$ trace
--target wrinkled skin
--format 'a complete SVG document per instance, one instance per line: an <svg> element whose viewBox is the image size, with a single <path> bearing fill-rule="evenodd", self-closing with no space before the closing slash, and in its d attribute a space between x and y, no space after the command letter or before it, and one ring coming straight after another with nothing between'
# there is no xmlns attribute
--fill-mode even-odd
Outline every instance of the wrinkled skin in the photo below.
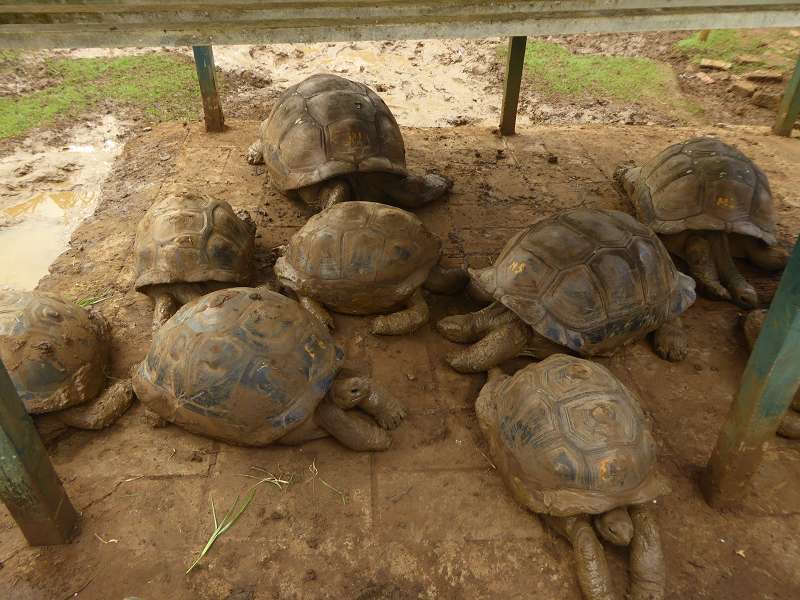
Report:
<svg viewBox="0 0 800 600"><path fill-rule="evenodd" d="M744 308L756 308L759 304L759 298L754 288L739 271L733 259L741 258L766 271L777 271L785 268L789 254L781 247L768 245L761 240L753 237L721 231L690 231L673 234L658 234L668 251L685 260L691 275L709 298L730 301ZM633 195L641 169L625 163L619 167L614 176L617 183L629 197Z"/></svg>
<svg viewBox="0 0 800 600"><path fill-rule="evenodd" d="M447 356L445 360L454 370L465 373L486 371L506 361L521 355L530 356L541 360L555 353L563 353L566 349L537 333L514 313L499 302L494 302L485 308L473 313L446 317L437 322L437 329L444 337L453 342L472 344L465 349L457 351ZM679 361L685 358L688 352L686 335L679 317L664 324L654 332L654 347L657 354L666 360Z"/></svg>
<svg viewBox="0 0 800 600"><path fill-rule="evenodd" d="M789 409L783 418L777 431L778 435L791 439L800 439L800 389L795 394ZM759 309L749 313L744 322L743 326L746 339L751 352L763 326L767 313L767 309Z"/></svg>

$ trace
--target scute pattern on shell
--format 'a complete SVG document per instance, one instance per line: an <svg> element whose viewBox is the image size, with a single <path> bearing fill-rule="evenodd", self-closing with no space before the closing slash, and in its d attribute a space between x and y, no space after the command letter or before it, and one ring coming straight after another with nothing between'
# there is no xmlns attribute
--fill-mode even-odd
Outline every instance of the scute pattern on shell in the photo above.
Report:
<svg viewBox="0 0 800 600"><path fill-rule="evenodd" d="M610 352L628 341L642 336L683 312L695 301L694 280L677 271L668 253L654 232L628 215L617 211L594 209L574 209L540 221L509 240L494 264L488 268L470 271L475 283L512 310L540 334L562 345L585 354L601 354Z"/></svg>
<svg viewBox="0 0 800 600"><path fill-rule="evenodd" d="M74 304L66 302L56 296L39 292L0 291L0 356L20 397L29 413L45 413L84 403L96 397L104 387L109 361L109 333L107 324L103 319Z"/></svg>
<svg viewBox="0 0 800 600"><path fill-rule="evenodd" d="M227 202L185 191L178 193L170 193L151 206L138 225L134 252L137 277L134 288L140 290L155 284L215 282L239 284L248 283L251 276L255 231L237 216Z"/></svg>
<svg viewBox="0 0 800 600"><path fill-rule="evenodd" d="M413 213L380 203L352 201L336 205L312 217L290 240L285 255L276 262L275 270L282 283L293 289L299 294L315 298L339 312L354 314L371 314L392 308L408 298L426 280L431 269L440 260L441 242Z"/></svg>
<svg viewBox="0 0 800 600"><path fill-rule="evenodd" d="M667 490L655 473L656 451L654 441L636 397L604 367L589 361L557 354L539 363L529 365L501 383L491 396L493 420L488 427L488 439L500 472L511 479L510 487L521 502L536 512L565 516L586 513L598 514L619 506L648 501Z"/></svg>
<svg viewBox="0 0 800 600"><path fill-rule="evenodd" d="M358 172L383 172L406 175L405 151L402 135L393 115L379 96L365 85L335 75L321 74L312 76L286 90L261 126L260 135L264 159L273 185L282 191L293 190L320 182L333 177Z"/></svg>
<svg viewBox="0 0 800 600"><path fill-rule="evenodd" d="M776 243L776 226L771 191L765 174L747 157L735 148L713 138L696 138L669 147L643 166L632 197L638 218L660 234L674 234L689 230L719 230L756 237L771 245Z"/></svg>
<svg viewBox="0 0 800 600"><path fill-rule="evenodd" d="M190 431L236 444L260 446L273 442L301 425L310 418L330 387L343 361L343 353L325 328L295 301L265 288L231 288L209 294L182 307L155 335L150 350L134 376L134 386L137 396L159 416Z"/></svg>

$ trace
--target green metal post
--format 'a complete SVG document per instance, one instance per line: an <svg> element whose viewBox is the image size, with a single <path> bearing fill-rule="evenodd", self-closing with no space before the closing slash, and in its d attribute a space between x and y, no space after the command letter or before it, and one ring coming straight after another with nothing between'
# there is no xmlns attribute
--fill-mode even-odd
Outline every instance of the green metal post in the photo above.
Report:
<svg viewBox="0 0 800 600"><path fill-rule="evenodd" d="M215 66L212 46L193 46L193 53L202 97L206 132L220 132L224 130L224 117L219 98L215 76Z"/></svg>
<svg viewBox="0 0 800 600"><path fill-rule="evenodd" d="M776 135L790 136L793 127L800 113L800 58L798 58L792 77L785 90L778 112L773 131Z"/></svg>
<svg viewBox="0 0 800 600"><path fill-rule="evenodd" d="M527 38L523 36L509 37L506 77L502 107L501 120L499 128L501 135L510 136L515 134L515 129L517 113Z"/></svg>
<svg viewBox="0 0 800 600"><path fill-rule="evenodd" d="M70 502L54 469L33 423L16 391L5 367L0 360L0 496L30 545L36 546L67 543L75 531L79 516Z"/></svg>
<svg viewBox="0 0 800 600"><path fill-rule="evenodd" d="M709 504L719 508L733 505L741 498L761 462L765 443L773 437L800 383L800 243L796 243L793 251L743 375L738 395L723 426L702 480L703 491Z"/></svg>

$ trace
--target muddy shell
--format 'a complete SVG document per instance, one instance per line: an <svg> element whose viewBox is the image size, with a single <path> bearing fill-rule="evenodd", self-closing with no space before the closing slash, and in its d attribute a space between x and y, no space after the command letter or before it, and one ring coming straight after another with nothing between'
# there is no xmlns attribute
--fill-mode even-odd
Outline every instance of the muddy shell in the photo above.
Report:
<svg viewBox="0 0 800 600"><path fill-rule="evenodd" d="M85 403L95 397L104 389L110 356L110 333L107 323L102 317L75 304L64 301L55 295L39 292L23 292L0 290L0 355L14 385L28 412L34 414L50 412Z"/></svg>
<svg viewBox="0 0 800 600"><path fill-rule="evenodd" d="M574 209L540 221L510 239L494 264L484 269L469 271L478 288L511 309L537 332L555 342L583 354L606 354L627 342L656 329L688 308L695 300L695 284L693 279L677 271L666 249L653 231L629 215L617 211L596 209Z"/></svg>
<svg viewBox="0 0 800 600"><path fill-rule="evenodd" d="M344 355L324 326L293 300L264 288L232 288L212 293L183 306L156 332L147 356L137 369L133 379L134 390L141 401L162 418L195 433L240 445L262 446L278 440L307 421L325 396L341 366Z"/></svg>
<svg viewBox="0 0 800 600"><path fill-rule="evenodd" d="M492 458L516 499L524 506L536 512L558 516L570 516L584 513L599 514L617 507L646 502L669 492L668 486L656 472L656 445L636 396L605 368L593 362L556 353L541 362L529 365L498 385L487 400L489 406L479 407L479 422L488 440Z"/></svg>
<svg viewBox="0 0 800 600"><path fill-rule="evenodd" d="M350 314L373 314L389 310L407 299L422 285L441 255L441 242L413 213L391 206L370 202L353 201L336 205L312 217L290 240L285 254L276 261L275 271L280 281L300 295L311 297L339 312Z"/></svg>
<svg viewBox="0 0 800 600"><path fill-rule="evenodd" d="M161 284L215 282L238 284L247 283L251 276L254 248L255 228L237 216L227 202L191 192L169 193L151 206L138 225L134 250L136 277L135 290L144 291L148 286Z"/></svg>
<svg viewBox="0 0 800 600"><path fill-rule="evenodd" d="M319 73L287 89L277 102L269 116L261 125L260 134L264 160L273 185L284 192L315 184L336 176L359 172L382 172L406 175L405 150L402 135L394 117L381 98L367 86L335 75Z"/></svg>
<svg viewBox="0 0 800 600"><path fill-rule="evenodd" d="M718 230L753 236L772 246L776 243L776 227L771 190L766 176L751 160L735 148L713 138L696 138L669 147L643 166L632 195L632 199L639 219L660 234L674 234L689 230Z"/></svg>

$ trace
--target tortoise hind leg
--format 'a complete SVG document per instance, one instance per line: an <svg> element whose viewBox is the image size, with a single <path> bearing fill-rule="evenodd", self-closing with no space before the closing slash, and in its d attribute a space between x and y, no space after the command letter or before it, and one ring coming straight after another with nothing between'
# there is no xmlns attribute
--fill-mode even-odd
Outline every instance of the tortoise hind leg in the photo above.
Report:
<svg viewBox="0 0 800 600"><path fill-rule="evenodd" d="M653 344L656 354L662 358L669 361L676 362L683 360L688 354L688 340L680 317L677 317L672 320L665 323L653 333Z"/></svg>
<svg viewBox="0 0 800 600"><path fill-rule="evenodd" d="M326 398L318 407L315 416L316 423L342 444L353 451L380 451L388 449L391 444L391 438L387 432L356 412L347 412Z"/></svg>
<svg viewBox="0 0 800 600"><path fill-rule="evenodd" d="M517 318L492 330L484 337L467 348L448 355L445 360L454 370L463 373L482 372L520 355L526 347L526 343L531 336L529 326Z"/></svg>
<svg viewBox="0 0 800 600"><path fill-rule="evenodd" d="M453 183L451 179L440 175L431 173L423 176L408 175L404 177L387 177L383 192L385 196L389 198L389 203L402 208L411 209L421 207L441 197L451 189Z"/></svg>
<svg viewBox="0 0 800 600"><path fill-rule="evenodd" d="M543 516L545 522L556 531L569 540L573 548L580 588L586 600L617 600L612 587L611 578L603 548L594 531L588 517L584 515L573 517L563 517Z"/></svg>
<svg viewBox="0 0 800 600"><path fill-rule="evenodd" d="M373 334L382 335L400 335L410 333L416 330L429 321L429 309L426 301L421 291L417 289L409 300L407 309L385 315L381 315L373 319L370 329Z"/></svg>
<svg viewBox="0 0 800 600"><path fill-rule="evenodd" d="M630 515L634 526L634 533L630 544L629 561L629 585L628 596L629 600L663 600L665 592L665 581L666 577L664 559L658 527L650 509L644 505L634 505L629 508Z"/></svg>

